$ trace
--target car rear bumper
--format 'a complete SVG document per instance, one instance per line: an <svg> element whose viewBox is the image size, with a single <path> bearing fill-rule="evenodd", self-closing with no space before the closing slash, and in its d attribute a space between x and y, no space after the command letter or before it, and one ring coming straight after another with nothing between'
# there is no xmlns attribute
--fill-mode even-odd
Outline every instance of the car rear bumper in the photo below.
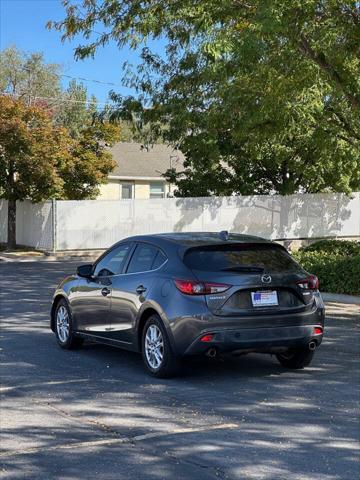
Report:
<svg viewBox="0 0 360 480"><path fill-rule="evenodd" d="M314 328L321 325L306 325L281 327L251 328L231 330L223 330L217 331L211 330L204 332L197 338L192 343L183 354L188 355L201 354L206 353L210 348L215 348L220 352L229 352L238 350L257 351L274 351L286 348L306 346L312 341L316 341L317 347L322 343L323 334L314 334ZM205 342L201 340L207 334L213 334L212 340Z"/></svg>
<svg viewBox="0 0 360 480"><path fill-rule="evenodd" d="M314 326L324 328L325 316L325 311L321 296L317 295L313 303L300 311L281 313L259 313L255 315L220 316L214 315L207 309L191 314L173 318L168 323L170 340L175 353L180 356L205 353L209 348L215 347L220 351L246 350L253 351L259 350L270 351L279 348L286 348L304 345L313 340ZM207 334L215 334L211 342L204 342L200 339ZM315 338L317 344L321 344L322 334Z"/></svg>

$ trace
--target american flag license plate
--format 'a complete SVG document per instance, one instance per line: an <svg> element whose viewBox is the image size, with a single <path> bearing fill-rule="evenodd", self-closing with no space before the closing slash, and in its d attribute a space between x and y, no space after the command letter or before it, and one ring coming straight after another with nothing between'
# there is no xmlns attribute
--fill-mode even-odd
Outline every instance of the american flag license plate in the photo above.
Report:
<svg viewBox="0 0 360 480"><path fill-rule="evenodd" d="M260 291L256 292L251 292L252 303L254 307L261 306L274 306L278 305L278 299L277 292L275 291Z"/></svg>

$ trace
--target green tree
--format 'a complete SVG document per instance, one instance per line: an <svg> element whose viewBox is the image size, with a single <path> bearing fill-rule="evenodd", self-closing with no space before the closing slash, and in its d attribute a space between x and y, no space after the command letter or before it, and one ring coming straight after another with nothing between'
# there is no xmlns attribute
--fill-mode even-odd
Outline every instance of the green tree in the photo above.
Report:
<svg viewBox="0 0 360 480"><path fill-rule="evenodd" d="M74 199L78 200L92 198L96 198L99 192L98 185L107 181L108 174L115 168L116 164L112 159L112 155L107 149L120 139L120 127L116 124L112 124L108 122L94 121L85 126L79 135L76 141L71 145L70 152L71 159L64 167L61 172L61 177L64 182L63 189L63 197L67 199Z"/></svg>
<svg viewBox="0 0 360 480"><path fill-rule="evenodd" d="M63 89L60 81L61 75L61 69L59 65L44 62L43 53L34 53L28 54L19 50L14 45L0 52L0 93L11 95L16 98L20 98L28 105L37 105L45 107L51 115L55 126L65 126L73 138L78 138L82 129L91 121L92 117L97 111L97 101L95 96L88 97L86 86L71 79L67 88Z"/></svg>
<svg viewBox="0 0 360 480"><path fill-rule="evenodd" d="M84 0L81 5L65 0L66 18L62 21L48 24L63 32L63 40L82 33L88 41L76 49L76 57L81 58L94 55L98 48L113 40L120 46L130 44L135 50L142 45L142 63L127 81L140 92L139 98L118 98L118 115L135 114L139 124L150 125L155 135L165 126L161 133L164 139L182 149L187 158L184 172L179 176L170 171L167 176L178 183L179 195L196 195L236 193L280 193L334 191L351 191L360 187L360 114L360 62L359 58L360 14L358 2L347 0L275 0L270 2L259 0L164 0L123 2L118 0L92 1ZM148 39L165 39L167 43L163 54L154 54L146 45Z"/></svg>
<svg viewBox="0 0 360 480"><path fill-rule="evenodd" d="M121 140L124 142L136 142L146 144L163 143L163 138L162 133L164 126L159 122L159 129L155 129L155 123L149 124L141 113L143 110L142 105L137 101L131 98L123 100L121 96L112 91L109 94L109 103L96 115L99 119L118 123L121 127Z"/></svg>
<svg viewBox="0 0 360 480"><path fill-rule="evenodd" d="M72 139L64 127L55 127L48 112L36 105L25 105L23 101L14 99L4 94L0 99L0 198L8 199L8 248L16 247L16 201L28 199L37 202L50 198L67 198L74 199L91 198L97 194L99 184L105 181L114 164L105 148L120 138L118 126L99 123L87 126L78 139Z"/></svg>
<svg viewBox="0 0 360 480"><path fill-rule="evenodd" d="M61 99L54 119L56 124L64 126L68 129L73 138L77 138L80 136L81 132L92 119L97 110L97 100L93 95L89 101L86 87L81 83L77 83L76 80L71 80L66 90L61 93Z"/></svg>
<svg viewBox="0 0 360 480"><path fill-rule="evenodd" d="M63 183L59 174L63 163L67 163L68 157L67 144L69 139L65 130L60 128L55 129L49 116L40 108L36 106L27 106L20 100L14 100L7 96L0 96L0 198L8 199L8 248L14 248L16 244L16 201L28 198L36 202L60 194Z"/></svg>
<svg viewBox="0 0 360 480"><path fill-rule="evenodd" d="M44 102L50 97L60 96L61 86L59 78L60 70L60 66L56 64L45 64L42 53L35 53L27 54L19 50L14 45L5 49L0 52L0 93L5 94L10 94L21 99L29 105L36 103L40 100Z"/></svg>

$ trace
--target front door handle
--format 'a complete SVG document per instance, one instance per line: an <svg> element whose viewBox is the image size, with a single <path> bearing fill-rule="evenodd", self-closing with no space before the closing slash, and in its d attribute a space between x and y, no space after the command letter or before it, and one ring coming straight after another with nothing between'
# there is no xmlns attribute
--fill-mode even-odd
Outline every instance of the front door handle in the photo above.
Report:
<svg viewBox="0 0 360 480"><path fill-rule="evenodd" d="M142 285L140 285L136 288L136 292L139 294L144 294L142 293L146 292L147 288Z"/></svg>
<svg viewBox="0 0 360 480"><path fill-rule="evenodd" d="M110 294L111 292L111 290L106 287L105 287L101 290L101 294L104 296L106 296Z"/></svg>

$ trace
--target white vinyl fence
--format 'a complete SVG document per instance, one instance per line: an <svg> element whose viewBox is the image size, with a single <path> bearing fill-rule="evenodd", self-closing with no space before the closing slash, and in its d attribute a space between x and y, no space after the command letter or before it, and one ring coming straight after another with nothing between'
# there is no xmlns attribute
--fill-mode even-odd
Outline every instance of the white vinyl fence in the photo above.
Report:
<svg viewBox="0 0 360 480"><path fill-rule="evenodd" d="M348 197L344 194L302 194L286 196L239 196L223 197L114 200L108 201L50 201L39 204L24 202L17 204L17 243L47 250L104 249L121 239L131 235L178 231L214 231L227 230L231 232L246 233L279 240L336 237L360 237L360 191ZM6 241L7 202L3 200L0 203L0 242Z"/></svg>
<svg viewBox="0 0 360 480"><path fill-rule="evenodd" d="M53 231L54 233L53 223L55 219L53 215L53 202L49 201L41 203L34 204L29 201L17 202L16 240L18 244L32 247L46 251L54 250L55 245ZM0 242L7 242L7 201L0 199Z"/></svg>

